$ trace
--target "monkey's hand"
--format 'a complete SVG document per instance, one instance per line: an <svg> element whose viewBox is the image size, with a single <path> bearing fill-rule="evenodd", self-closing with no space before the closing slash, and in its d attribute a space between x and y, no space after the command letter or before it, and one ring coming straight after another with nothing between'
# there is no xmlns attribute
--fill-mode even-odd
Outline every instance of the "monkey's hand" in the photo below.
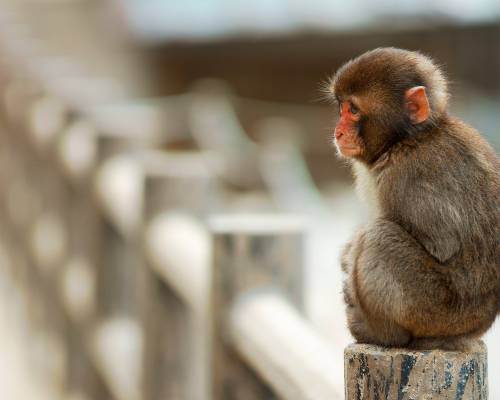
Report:
<svg viewBox="0 0 500 400"><path fill-rule="evenodd" d="M340 263L342 272L348 274L349 272L352 268L352 258L350 257L350 253L353 246L353 242L349 241L344 247L342 251L341 256Z"/></svg>
<svg viewBox="0 0 500 400"><path fill-rule="evenodd" d="M359 231L345 246L341 254L341 268L342 272L348 274L352 271L353 265L356 259L360 252L364 234L363 231Z"/></svg>

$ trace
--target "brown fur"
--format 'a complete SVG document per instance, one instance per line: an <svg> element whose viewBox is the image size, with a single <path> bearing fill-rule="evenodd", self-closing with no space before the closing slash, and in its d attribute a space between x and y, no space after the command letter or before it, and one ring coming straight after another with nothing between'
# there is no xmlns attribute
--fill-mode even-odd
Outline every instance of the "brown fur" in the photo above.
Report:
<svg viewBox="0 0 500 400"><path fill-rule="evenodd" d="M407 346L419 348L465 349L470 340L481 336L493 323L500 309L500 161L488 143L472 128L447 114L446 103L448 96L443 75L430 59L418 53L389 48L369 52L350 62L339 70L332 81L332 91L336 97L344 99L354 97L363 105L359 134L364 147L363 155L352 161L366 166L376 188L377 214L372 222L365 226L346 247L342 259L342 268L346 274L344 289L349 327L357 341L392 346ZM404 91L415 86L425 86L431 109L429 120L417 125L411 123L404 106Z"/></svg>

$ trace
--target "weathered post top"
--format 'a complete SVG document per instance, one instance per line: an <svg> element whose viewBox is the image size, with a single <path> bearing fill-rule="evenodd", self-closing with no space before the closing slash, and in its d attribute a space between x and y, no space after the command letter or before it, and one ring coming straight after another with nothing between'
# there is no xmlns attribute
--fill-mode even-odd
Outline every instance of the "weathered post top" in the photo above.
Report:
<svg viewBox="0 0 500 400"><path fill-rule="evenodd" d="M488 400L487 371L487 350L483 342L479 342L470 352L459 352L435 350L429 351L413 351L405 349L390 349L372 345L356 344L348 346L345 350L345 400L376 400L380 399L395 400Z"/></svg>

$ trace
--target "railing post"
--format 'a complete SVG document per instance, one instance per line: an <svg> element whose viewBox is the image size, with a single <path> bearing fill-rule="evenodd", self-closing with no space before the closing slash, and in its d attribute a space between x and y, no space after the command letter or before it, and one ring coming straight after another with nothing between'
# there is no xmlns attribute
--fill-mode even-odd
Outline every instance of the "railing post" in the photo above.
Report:
<svg viewBox="0 0 500 400"><path fill-rule="evenodd" d="M187 399L200 400L207 399L207 361L208 347L207 312L204 306L207 302L209 250L205 248L209 245L208 234L204 242L202 223L195 217L201 217L216 207L218 191L215 176L209 171L204 154L194 151L168 152L150 151L138 156L144 172L143 201L143 216L146 264L141 272L142 295L140 316L144 332L143 386L144 400L165 399ZM183 297L168 273L162 273L161 268L182 268L188 282L191 298ZM179 265L162 265L166 262L154 252L159 248L171 246L170 252L180 256L175 260ZM179 248L179 241L194 246L190 251L195 257L188 257ZM174 219L179 222L173 242L168 240L172 238L172 230L176 228ZM182 225L184 218L189 226ZM169 212L176 212L177 216L173 216ZM163 228L167 222L167 232ZM169 259L166 263L176 263Z"/></svg>
<svg viewBox="0 0 500 400"><path fill-rule="evenodd" d="M118 132L101 130L98 126L96 136L96 144L95 167L93 172L94 184L92 196L98 201L95 205L99 211L97 217L97 225L94 239L96 262L96 301L95 320L100 321L112 315L125 314L136 312L137 296L135 281L138 273L137 267L140 263L140 251L135 244L140 233L142 172L133 155L136 150L150 148L155 144L145 139L141 141L129 135L122 135Z"/></svg>
<svg viewBox="0 0 500 400"><path fill-rule="evenodd" d="M365 400L388 399L406 400L417 399L462 400L488 400L487 371L487 353L485 344L479 341L470 352L456 352L436 350L430 351L414 351L402 349L389 349L371 345L357 344L348 346L345 351L345 400Z"/></svg>
<svg viewBox="0 0 500 400"><path fill-rule="evenodd" d="M227 323L228 314L237 297L249 290L271 286L280 289L289 300L299 308L302 308L303 300L302 284L303 280L303 223L295 217L268 215L248 216L228 216L212 218L209 223L213 237L212 313L214 334L213 355L213 398L218 400L243 399L267 399L276 397L268 386L250 370L231 347Z"/></svg>
<svg viewBox="0 0 500 400"><path fill-rule="evenodd" d="M53 155L56 159L57 175L64 183L64 192L68 199L67 217L66 221L68 234L68 256L62 269L59 284L60 299L68 319L68 345L70 349L68 364L68 383L67 392L71 395L97 399L110 397L109 390L96 368L91 356L88 342L96 321L96 288L97 266L100 256L98 252L99 236L99 219L92 193L93 173L96 167L97 133L93 124L73 109L68 117L68 124L54 142Z"/></svg>

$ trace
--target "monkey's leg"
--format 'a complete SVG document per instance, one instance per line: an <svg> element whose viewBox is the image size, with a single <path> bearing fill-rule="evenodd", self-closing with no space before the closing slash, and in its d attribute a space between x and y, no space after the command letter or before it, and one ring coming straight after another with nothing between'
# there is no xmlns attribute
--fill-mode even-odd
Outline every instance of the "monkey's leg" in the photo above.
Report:
<svg viewBox="0 0 500 400"><path fill-rule="evenodd" d="M409 332L413 338L422 338L420 344L414 339L415 346L430 346L433 338L436 347L446 339L453 348L455 342L457 348L461 348L465 339L474 335L478 328L478 322L468 315L474 315L474 311L455 307L456 298L450 287L448 277L450 266L445 266L437 263L413 237L397 224L383 219L377 219L364 230L362 247L355 262L351 277L351 284L360 308L365 316L374 333L378 336L381 342L391 340L391 330Z"/></svg>
<svg viewBox="0 0 500 400"><path fill-rule="evenodd" d="M347 323L350 331L354 338L360 343L366 343L377 344L387 346L406 346L409 342L411 338L410 334L402 328L390 322L382 324L378 321L382 328L377 328L377 324L373 325L373 318L368 318L357 302L355 295L351 295L347 280L344 287L344 297L346 304L346 309Z"/></svg>
<svg viewBox="0 0 500 400"><path fill-rule="evenodd" d="M372 312L369 316L362 308L359 301L355 277L355 267L364 246L364 241L363 234L361 231L349 244L343 256L342 262L348 267L343 270L347 273L343 289L344 300L346 304L346 310L347 322L350 332L357 341L361 343L369 343L390 346L404 346L408 344L411 339L409 332L396 324L392 320L385 318L378 318Z"/></svg>

